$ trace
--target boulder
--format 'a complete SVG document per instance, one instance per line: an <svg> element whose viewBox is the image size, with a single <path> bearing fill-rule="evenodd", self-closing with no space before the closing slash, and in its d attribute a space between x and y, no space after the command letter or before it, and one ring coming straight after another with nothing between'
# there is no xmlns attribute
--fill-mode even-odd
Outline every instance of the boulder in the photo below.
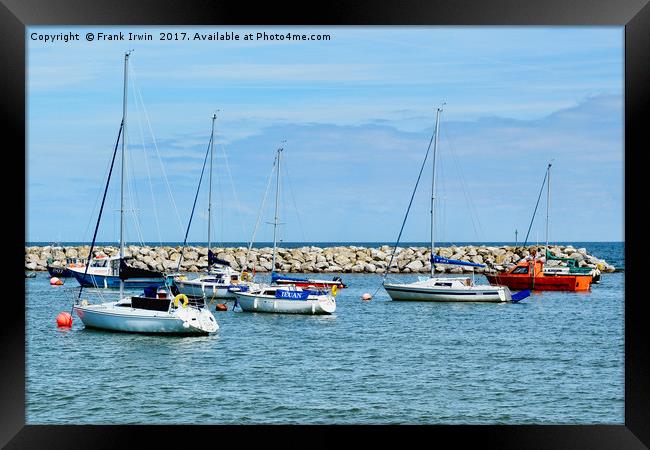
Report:
<svg viewBox="0 0 650 450"><path fill-rule="evenodd" d="M423 268L424 267L423 263L419 260L416 260L411 262L405 266L408 269L412 272L420 272Z"/></svg>
<svg viewBox="0 0 650 450"><path fill-rule="evenodd" d="M344 255L339 254L334 257L334 262L338 265L343 266L350 263L351 260L346 256Z"/></svg>
<svg viewBox="0 0 650 450"><path fill-rule="evenodd" d="M569 255L569 258L576 259L577 261L581 261L585 259L585 255L582 253L578 252L574 252Z"/></svg>
<svg viewBox="0 0 650 450"><path fill-rule="evenodd" d="M186 251L183 255L184 260L191 261L196 261L198 258L198 253L195 251Z"/></svg>

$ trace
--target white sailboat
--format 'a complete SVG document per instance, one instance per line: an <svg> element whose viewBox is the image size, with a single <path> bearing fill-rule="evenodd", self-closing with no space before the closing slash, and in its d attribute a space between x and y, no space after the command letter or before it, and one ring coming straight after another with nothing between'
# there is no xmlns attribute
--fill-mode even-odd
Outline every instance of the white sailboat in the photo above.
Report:
<svg viewBox="0 0 650 450"><path fill-rule="evenodd" d="M237 303L243 311L292 314L309 314L313 315L326 314L332 314L336 308L335 296L308 290L304 290L300 287L294 286L275 286L267 285L247 292L236 292Z"/></svg>
<svg viewBox="0 0 650 450"><path fill-rule="evenodd" d="M122 332L167 334L206 334L214 332L219 328L213 315L205 306L203 300L190 302L187 296L180 294L174 297L169 286L162 286L158 289L150 287L146 288L143 296L124 296L124 276L119 275L120 300L113 302L104 302L97 304L90 304L87 299L81 300L82 286L72 309L87 327ZM89 254L92 254L116 155L120 136L122 137L121 155L122 171L121 177L120 228L120 255L124 255L124 176L126 115L129 51L125 54L124 73L123 115L100 210ZM86 265L86 276L88 270Z"/></svg>
<svg viewBox="0 0 650 450"><path fill-rule="evenodd" d="M435 254L434 218L435 204L435 178L436 156L439 132L441 108L437 108L435 129L434 134L432 191L431 198L431 272L430 277L411 283L388 283L384 281L383 286L393 301L428 301L451 302L496 302L517 301L528 295L521 296L512 293L506 286L476 285L472 277L435 277L435 264L447 264L477 267L484 267L484 265L463 261L443 258Z"/></svg>
<svg viewBox="0 0 650 450"><path fill-rule="evenodd" d="M211 249L211 225L212 191L213 157L215 121L217 117L215 113L212 118L212 125L209 149L210 160L209 175L208 210L207 244L208 250L208 266L207 273L191 279L184 275L176 275L173 280L180 293L196 298L217 299L234 299L235 296L231 289L236 288L240 290L246 290L251 284L247 278L231 267L229 262L216 258ZM186 242L191 222L191 216L185 238ZM197 190L197 196L200 189L200 181ZM178 264L178 270L182 260L182 256Z"/></svg>
<svg viewBox="0 0 650 450"><path fill-rule="evenodd" d="M236 297L236 303L242 311L293 314L332 314L336 308L335 296L338 288L333 286L330 294L327 290L311 290L293 285L266 284L250 289L246 292L242 290L233 290ZM274 164L276 164L276 182L273 242L272 269L272 280L274 279L277 242L278 208L280 163L283 148L278 148Z"/></svg>

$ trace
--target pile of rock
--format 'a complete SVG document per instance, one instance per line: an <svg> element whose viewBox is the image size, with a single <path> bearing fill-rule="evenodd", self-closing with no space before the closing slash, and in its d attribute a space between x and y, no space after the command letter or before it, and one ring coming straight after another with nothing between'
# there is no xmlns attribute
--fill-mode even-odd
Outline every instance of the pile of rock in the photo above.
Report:
<svg viewBox="0 0 650 450"><path fill-rule="evenodd" d="M393 273L430 273L430 249L423 247L398 247L393 257L393 247L387 246L372 248L353 246L324 247L305 246L298 248L278 248L276 258L276 270L283 272L317 273L321 272L346 273L384 273L388 270ZM533 250L542 254L545 248L536 246L521 247L509 246L453 246L436 249L436 253L442 257L483 264L487 269L436 264L436 272L460 273L474 270L479 273L485 270L505 270L529 255ZM185 247L181 258L181 247L159 246L128 246L126 253L132 257L129 264L135 267L166 272L176 271L180 265L180 271L197 272L205 270L208 264L207 247ZM49 260L51 266L64 266L69 258L87 258L90 246L69 247L34 246L25 248L25 270L46 270ZM248 253L245 247L213 248L214 254L219 258L227 261L237 270L244 269L259 272L269 272L272 268L272 248L255 248ZM550 252L556 256L576 259L581 267L600 268L602 272L613 272L617 269L605 261L589 254L586 249L560 245L549 247ZM94 256L102 255L111 256L118 254L120 248L113 246L95 247ZM547 261L548 266L561 265L559 261Z"/></svg>

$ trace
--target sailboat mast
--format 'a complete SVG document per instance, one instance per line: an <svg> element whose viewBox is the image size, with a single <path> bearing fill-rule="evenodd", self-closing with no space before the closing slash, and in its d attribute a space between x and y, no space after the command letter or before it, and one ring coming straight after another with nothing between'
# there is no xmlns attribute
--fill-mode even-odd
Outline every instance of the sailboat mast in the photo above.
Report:
<svg viewBox="0 0 650 450"><path fill-rule="evenodd" d="M549 163L547 169L547 197L546 220L546 241L545 258L548 253L549 235L549 221L550 199L550 185L551 181L550 176L551 163Z"/></svg>
<svg viewBox="0 0 650 450"><path fill-rule="evenodd" d="M433 277L435 272L435 266L434 262L435 248L434 221L435 190L435 171L436 159L437 147L439 131L439 119L442 108L437 108L435 128L432 173L431 205L431 277Z"/></svg>
<svg viewBox="0 0 650 450"><path fill-rule="evenodd" d="M281 153L284 149L282 147L277 150L277 163L276 184L275 207L274 220L273 243L272 270L271 268L272 274L275 270L276 253L277 237L278 213L278 203L280 186L279 182L280 170L280 165Z"/></svg>
<svg viewBox="0 0 650 450"><path fill-rule="evenodd" d="M120 261L119 265L121 268L122 260L125 256L124 245L124 188L125 166L125 144L126 140L127 106L128 67L128 61L130 52L125 53L124 68L123 97L122 139L121 154L121 176L120 199ZM124 280L120 276L120 298L123 298L124 284Z"/></svg>
<svg viewBox="0 0 650 450"><path fill-rule="evenodd" d="M214 134L215 123L216 119L216 113L214 113L212 119L212 125L210 143L210 163L209 182L208 205L208 215L207 242L208 252L210 251L211 245L211 216L212 202L211 203L212 190L213 161Z"/></svg>

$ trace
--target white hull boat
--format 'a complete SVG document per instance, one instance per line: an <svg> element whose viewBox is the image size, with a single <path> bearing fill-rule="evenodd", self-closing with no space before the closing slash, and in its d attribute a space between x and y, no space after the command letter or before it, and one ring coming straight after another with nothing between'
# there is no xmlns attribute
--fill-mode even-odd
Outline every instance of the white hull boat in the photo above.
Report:
<svg viewBox="0 0 650 450"><path fill-rule="evenodd" d="M392 300L401 301L462 302L508 302L513 300L512 294L508 288L504 286L479 286L471 284L471 279L467 278L431 278L426 280L406 284L388 283L384 283L384 288Z"/></svg>
<svg viewBox="0 0 650 450"><path fill-rule="evenodd" d="M308 291L304 291L300 288L292 287L269 286L262 289L251 292L236 292L236 301L243 311L252 312L317 315L332 314L336 308L336 303L333 295L323 294L313 294Z"/></svg>
<svg viewBox="0 0 650 450"><path fill-rule="evenodd" d="M113 331L137 333L202 335L212 333L218 330L218 325L212 314L208 309L194 306L182 306L174 307L170 300L158 299L139 299L149 303L151 309L136 306L145 306L135 304L139 297L128 297L116 302L108 302L97 304L85 304L75 305L73 309L86 327ZM161 305L152 306L156 303L161 301ZM156 307L163 310L155 310Z"/></svg>
<svg viewBox="0 0 650 450"><path fill-rule="evenodd" d="M434 220L435 204L436 158L441 108L437 108L435 130L427 150L427 157L432 142L433 143L431 205L431 236L430 277L411 283L386 283L384 278L383 287L393 301L463 302L517 302L529 295L530 291L523 291L513 295L507 286L475 285L473 278L457 277L435 277L436 264L476 267L486 267L482 264L469 261L451 259L437 255L435 251ZM392 264L400 237L410 209L410 204L388 266L387 274ZM420 171L421 175L426 163L426 155ZM412 201L417 189L417 183L410 201Z"/></svg>
<svg viewBox="0 0 650 450"><path fill-rule="evenodd" d="M213 172L213 155L215 122L217 118L216 113L212 117L212 126L208 149L205 158L203 170L209 155L210 161L209 176L208 205L207 214L208 218L207 235L207 251L208 267L206 273L190 279L186 276L179 273L174 276L174 282L179 292L193 298L203 298L209 301L217 299L221 300L234 299L235 296L230 289L248 290L252 283L245 271L241 273L231 267L231 262L219 258L212 252L211 245L212 176ZM194 213L194 207L189 219L183 246L184 250ZM195 197L194 206L199 194L204 173L202 169ZM183 251L176 270L180 270Z"/></svg>
<svg viewBox="0 0 650 450"><path fill-rule="evenodd" d="M188 279L183 275L174 277L174 282L177 287L179 292L193 298L204 298L207 300L219 299L220 300L235 299L234 289L245 291L259 286L244 279L247 274L242 274L229 267L221 267L219 268L214 268L207 274L199 276L193 279Z"/></svg>
<svg viewBox="0 0 650 450"><path fill-rule="evenodd" d="M93 254L97 233L100 223L120 140L122 145L122 172L120 192L120 251L118 257L108 258L97 258L82 269L72 272L78 275L81 286L79 295L73 307L74 311L86 327L115 331L135 333L180 334L188 335L207 334L217 331L218 325L213 315L206 307L203 299L190 302L187 296L180 294L174 297L162 274L155 271L155 283L145 283L144 295L128 297L124 295L125 279L131 275L139 277L144 271L147 276L151 271L126 267L122 262L125 258L124 239L124 177L126 114L128 60L130 52L125 54L124 69L123 115L119 133L115 146L92 242L89 251L89 255ZM120 301L91 304L86 300L79 300L85 286L98 284L96 278L101 276L110 279L120 290ZM166 285L156 290L158 284Z"/></svg>
<svg viewBox="0 0 650 450"><path fill-rule="evenodd" d="M179 278L174 281L180 292L194 298L203 297L210 299L234 299L235 295L229 289L234 286L228 284L220 283L210 276L204 276L190 280Z"/></svg>

